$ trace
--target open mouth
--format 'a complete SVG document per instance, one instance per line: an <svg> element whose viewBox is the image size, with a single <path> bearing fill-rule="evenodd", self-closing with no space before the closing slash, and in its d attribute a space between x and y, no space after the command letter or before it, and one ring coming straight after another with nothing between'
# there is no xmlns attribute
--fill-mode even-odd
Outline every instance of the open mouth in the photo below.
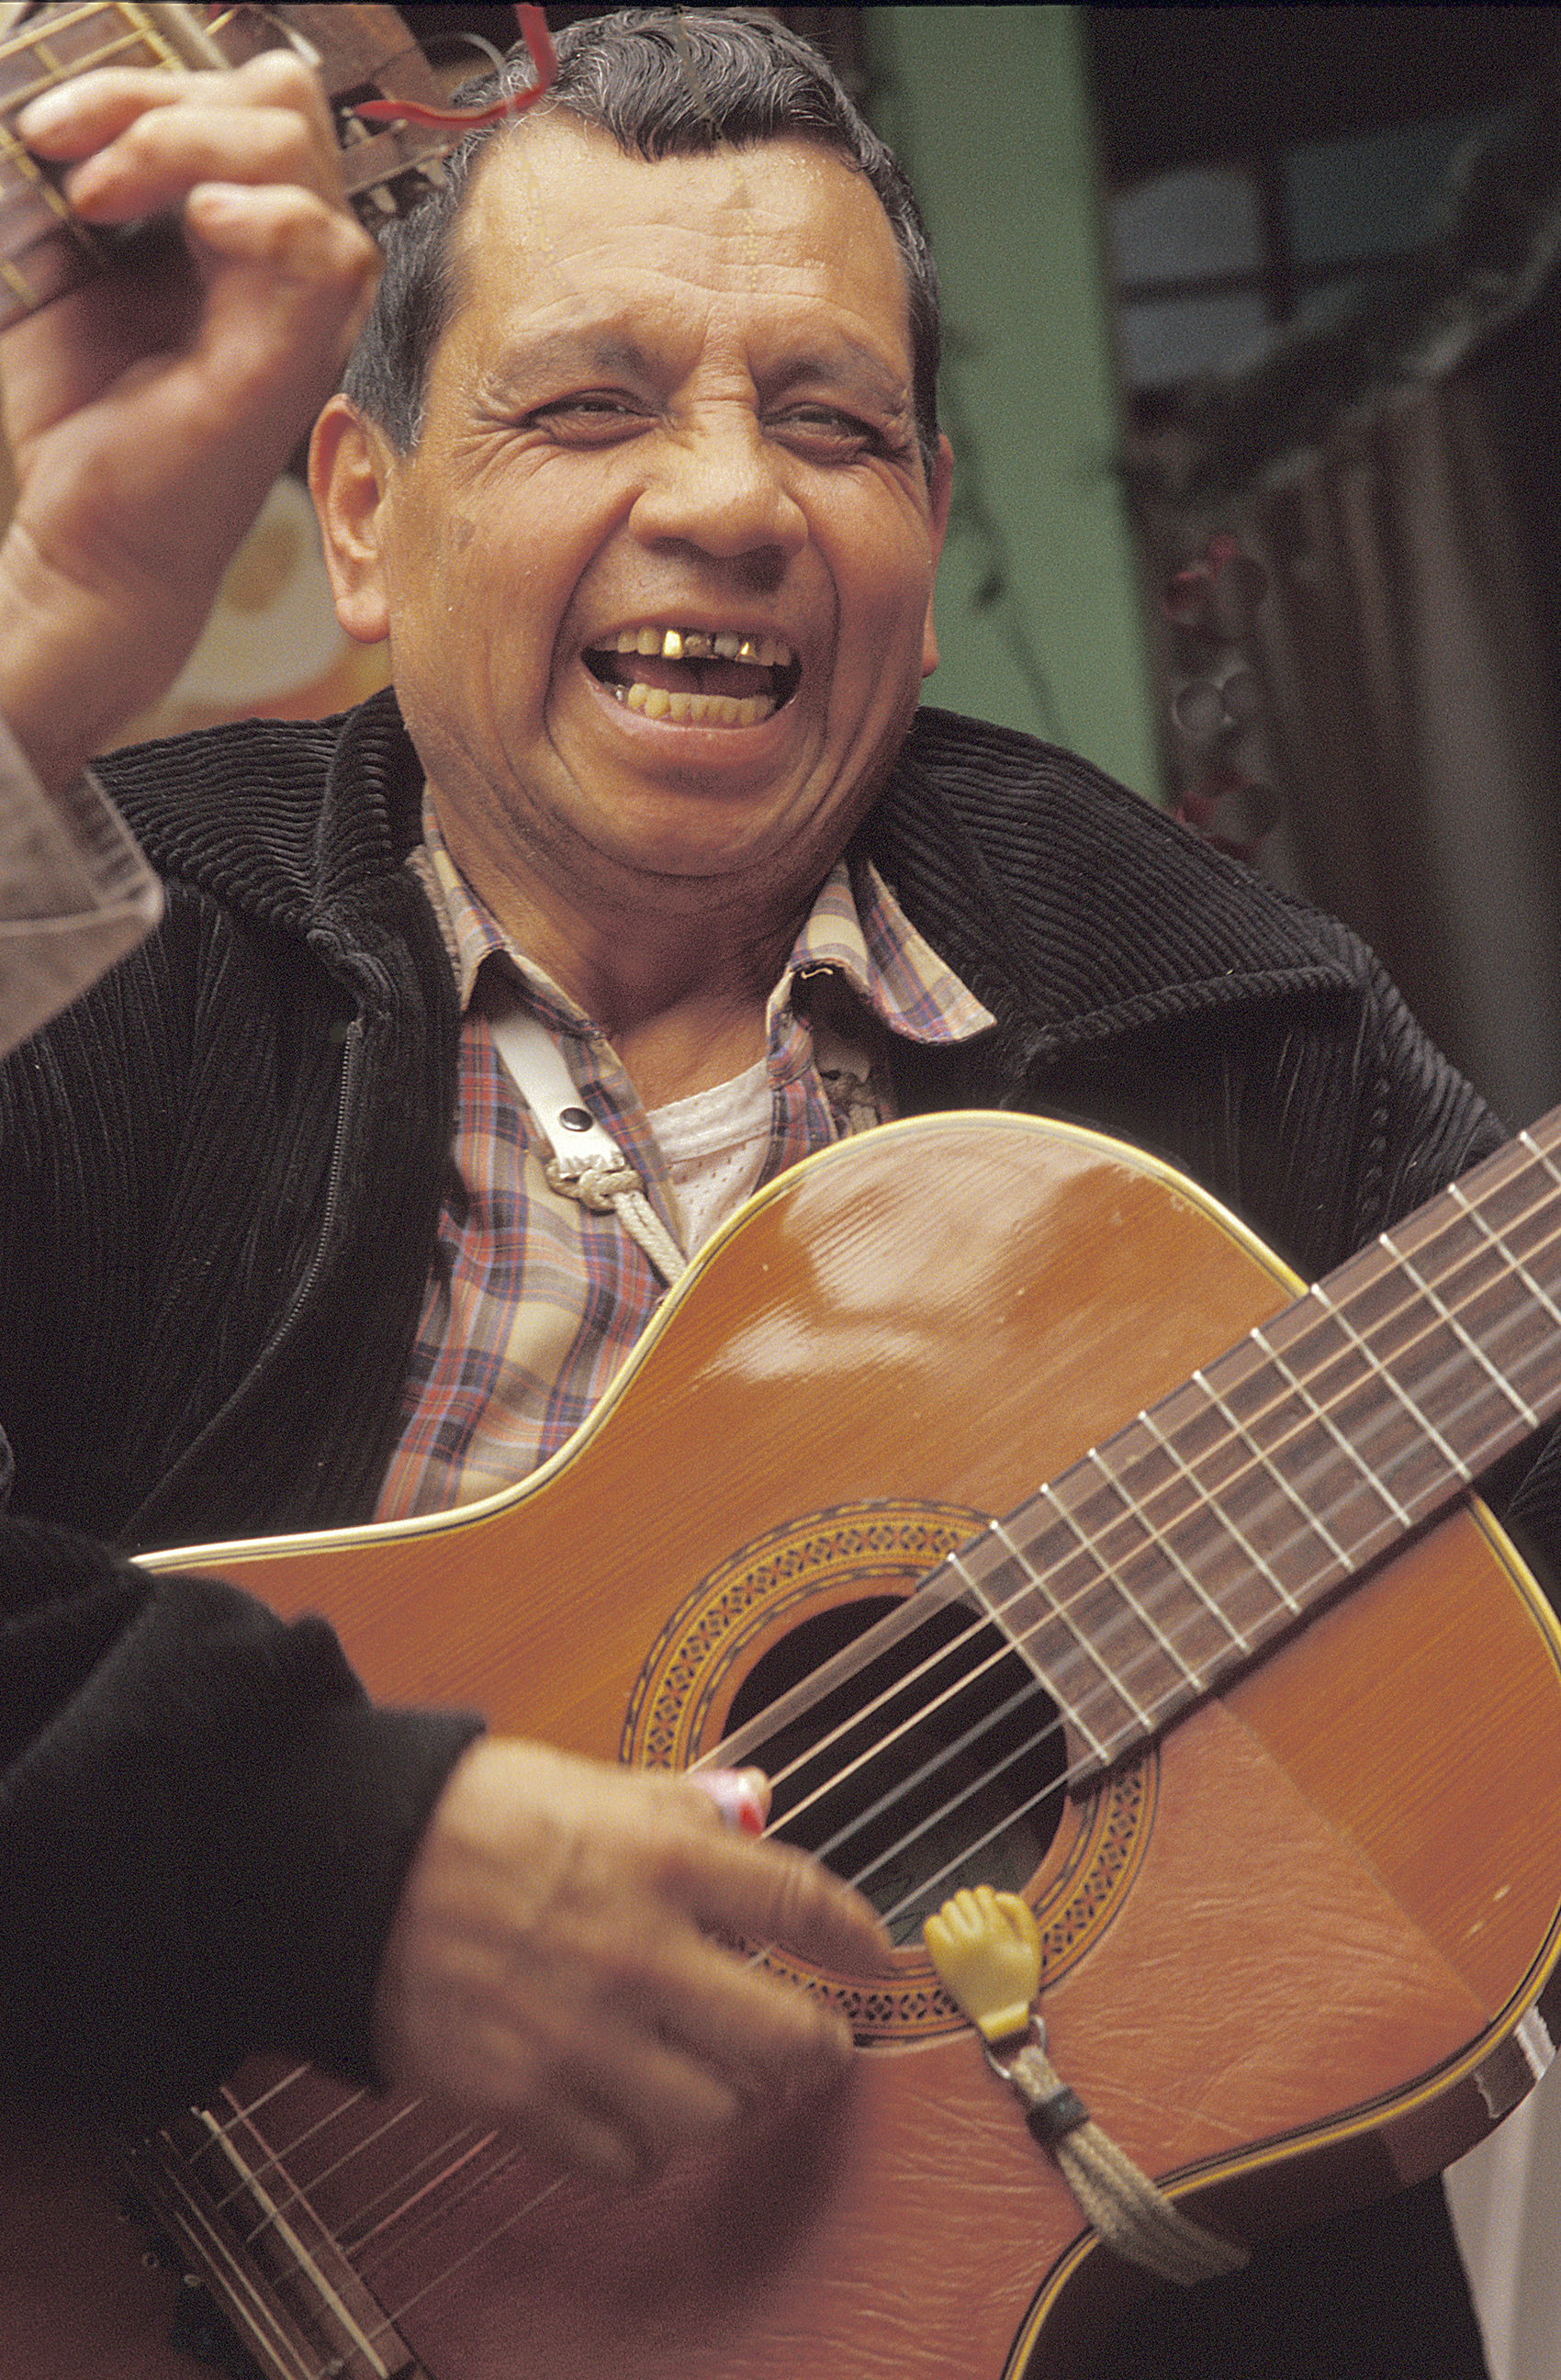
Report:
<svg viewBox="0 0 1561 2380"><path fill-rule="evenodd" d="M786 640L766 634L738 629L712 632L657 625L622 630L609 645L587 650L582 658L593 675L624 706L650 719L678 723L736 729L759 723L786 703L800 681L800 665Z"/></svg>

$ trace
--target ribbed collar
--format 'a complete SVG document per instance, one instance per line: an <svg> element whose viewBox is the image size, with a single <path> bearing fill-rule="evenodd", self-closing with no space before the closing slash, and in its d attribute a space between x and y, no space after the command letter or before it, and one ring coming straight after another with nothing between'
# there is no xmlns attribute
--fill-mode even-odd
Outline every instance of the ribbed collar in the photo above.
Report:
<svg viewBox="0 0 1561 2380"><path fill-rule="evenodd" d="M876 865L914 924L1030 1062L1174 1017L1259 1000L1347 990L1351 979L1313 914L1074 757L1006 729L924 708L853 851ZM419 837L422 771L389 689L343 717L320 722L250 722L108 757L101 770L158 868L302 935L352 935L367 917L401 912L387 880L408 881L401 862Z"/></svg>

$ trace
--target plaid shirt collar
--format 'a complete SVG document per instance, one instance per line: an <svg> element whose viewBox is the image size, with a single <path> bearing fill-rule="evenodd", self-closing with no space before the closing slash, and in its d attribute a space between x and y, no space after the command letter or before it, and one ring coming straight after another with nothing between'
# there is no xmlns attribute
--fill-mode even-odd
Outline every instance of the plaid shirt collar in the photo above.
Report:
<svg viewBox="0 0 1561 2380"><path fill-rule="evenodd" d="M865 1010L889 1032L913 1042L943 1043L970 1039L994 1024L992 1016L919 933L871 862L841 859L825 880L767 1005L767 1040L773 1060L788 1039L797 984L825 973L841 979ZM467 1012L484 964L500 954L518 972L538 1011L549 1023L576 1034L593 1032L594 1025L541 968L516 946L461 876L443 840L431 794L425 789L422 844L410 858L431 901L453 965L463 1015Z"/></svg>

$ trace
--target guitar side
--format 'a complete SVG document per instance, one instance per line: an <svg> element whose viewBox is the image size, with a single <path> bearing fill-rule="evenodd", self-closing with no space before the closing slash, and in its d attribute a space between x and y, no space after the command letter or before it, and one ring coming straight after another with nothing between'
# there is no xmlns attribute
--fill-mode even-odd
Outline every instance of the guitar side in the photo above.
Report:
<svg viewBox="0 0 1561 2380"><path fill-rule="evenodd" d="M1094 1135L1009 1118L963 1116L899 1125L813 1160L758 1197L695 1269L594 1420L545 1472L509 1497L426 1524L165 1557L166 1566L220 1569L288 1612L323 1608L373 1692L394 1700L481 1700L493 1723L606 1756L691 1758L714 1742L754 1666L810 1612L913 1585L916 1536L1005 1510L1290 1296L1291 1283L1240 1227L1167 1171ZM1055 1946L1043 2003L1056 2062L1114 2137L1216 2227L1254 2237L1428 2173L1471 2143L1537 2039L1529 2017L1556 1959L1561 1830L1561 1652L1544 1603L1492 1524L1468 1510L1427 1534L1142 1757L1135 1794L1119 1778L1069 1809L1028 1889ZM926 1959L907 1949L891 1978L822 1978L871 2036L852 2088L829 2108L761 2126L737 2163L682 2169L628 2205L513 2172L478 2213L523 2212L412 2316L406 2333L434 2380L564 2379L612 2364L642 2380L769 2380L913 2372L962 2380L1067 2371L1078 2325L1114 2268L958 2022L908 2017L937 1998Z"/></svg>

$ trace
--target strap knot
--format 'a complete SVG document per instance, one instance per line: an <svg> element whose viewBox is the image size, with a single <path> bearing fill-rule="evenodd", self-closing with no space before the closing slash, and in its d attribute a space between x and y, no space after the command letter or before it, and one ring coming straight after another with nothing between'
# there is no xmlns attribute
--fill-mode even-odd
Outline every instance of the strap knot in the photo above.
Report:
<svg viewBox="0 0 1561 2380"><path fill-rule="evenodd" d="M556 1157L546 1161L545 1172L550 1186L598 1213L611 1213L619 1197L640 1191L640 1178L631 1166L597 1160L578 1170L567 1169Z"/></svg>

